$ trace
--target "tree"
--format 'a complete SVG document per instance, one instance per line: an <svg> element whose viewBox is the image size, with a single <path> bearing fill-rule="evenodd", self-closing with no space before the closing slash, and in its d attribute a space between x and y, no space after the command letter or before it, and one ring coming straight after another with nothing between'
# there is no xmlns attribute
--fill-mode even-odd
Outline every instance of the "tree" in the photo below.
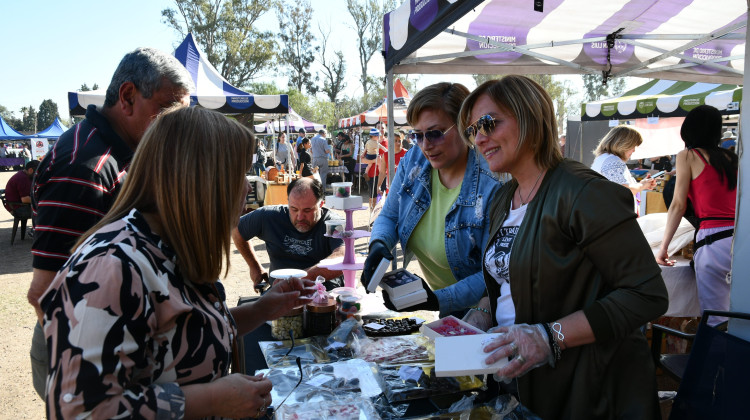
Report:
<svg viewBox="0 0 750 420"><path fill-rule="evenodd" d="M37 132L37 112L32 105L28 107L21 107L22 116L22 120L21 131L30 132L34 133Z"/></svg>
<svg viewBox="0 0 750 420"><path fill-rule="evenodd" d="M98 84L94 83L92 88L89 88L87 84L85 83L84 82L79 90L80 91L86 91L97 90L99 89Z"/></svg>
<svg viewBox="0 0 750 420"><path fill-rule="evenodd" d="M288 66L286 73L289 77L288 86L301 92L305 89L310 95L315 95L318 90L317 83L320 78L309 70L320 48L313 45L314 37L310 29L313 10L308 0L303 0L295 4L280 2L277 15L279 22L279 37L282 43L282 48L279 60Z"/></svg>
<svg viewBox="0 0 750 420"><path fill-rule="evenodd" d="M570 86L570 82L566 80L562 81L554 79L553 75L536 74L524 75L530 78L539 84L550 96L555 107L556 119L559 133L558 136L565 132L566 122L571 109L578 109L573 107L572 100L575 94L574 89ZM473 76L474 81L479 85L489 80L500 79L504 75L497 75L479 74Z"/></svg>
<svg viewBox="0 0 750 420"><path fill-rule="evenodd" d="M358 48L361 71L360 81L362 84L364 97L368 94L370 86L374 81L372 77L368 75L368 64L374 53L378 51L382 44L382 29L381 20L385 10L392 10L395 6L395 0L386 0L382 8L379 5L377 0L362 0L362 5L359 0L347 0L347 8L354 22L354 28L358 37Z"/></svg>
<svg viewBox="0 0 750 420"><path fill-rule="evenodd" d="M22 130L23 121L15 117L13 112L9 110L4 106L0 105L0 115L5 121L9 126L17 131Z"/></svg>
<svg viewBox="0 0 750 420"><path fill-rule="evenodd" d="M323 77L325 77L323 91L328 97L332 103L336 103L339 95L347 85L344 81L346 69L346 65L342 50L338 50L334 52L336 59L329 61L326 56L328 39L330 35L330 31L327 33L319 26L322 41L321 43L320 62L325 72Z"/></svg>
<svg viewBox="0 0 750 420"><path fill-rule="evenodd" d="M171 8L162 10L163 22L178 32L183 39L191 32L197 44L201 46L209 62L214 65L224 78L237 87L243 87L271 66L274 61L276 44L272 32L262 32L255 29L255 22L272 8L276 0L175 0L176 9Z"/></svg>
<svg viewBox="0 0 750 420"><path fill-rule="evenodd" d="M601 74L586 74L582 75L585 92L585 101L588 102L619 95L624 91L625 85L625 79L621 77L610 79L607 84L603 84L603 78Z"/></svg>
<svg viewBox="0 0 750 420"><path fill-rule="evenodd" d="M58 107L56 103L50 99L47 99L42 102L39 108L39 111L37 115L37 126L39 129L43 129L47 127L53 123L57 117L59 117Z"/></svg>

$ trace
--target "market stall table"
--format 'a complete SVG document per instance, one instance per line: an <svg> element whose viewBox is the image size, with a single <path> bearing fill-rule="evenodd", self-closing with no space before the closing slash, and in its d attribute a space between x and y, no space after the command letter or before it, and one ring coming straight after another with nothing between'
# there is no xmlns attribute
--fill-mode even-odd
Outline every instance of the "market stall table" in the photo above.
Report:
<svg viewBox="0 0 750 420"><path fill-rule="evenodd" d="M266 187L267 181L263 178L259 176L251 175L246 175L246 179L251 185L253 189L252 195L253 194L256 202L261 204L264 202L266 193Z"/></svg>
<svg viewBox="0 0 750 420"><path fill-rule="evenodd" d="M23 166L24 164L24 159L22 158L18 158L10 157L12 158L5 157L7 158L0 158L0 167L8 167Z"/></svg>
<svg viewBox="0 0 750 420"><path fill-rule="evenodd" d="M240 344L240 351L244 358L244 372L249 375L253 375L257 371L268 368L265 357L258 343L262 342L277 341L272 334L272 328L268 323L264 323L253 331L244 336ZM390 311L384 306L380 289L377 293L366 294L363 288L358 288L357 292L363 296L361 302L362 316L380 318L403 317L404 314ZM410 400L405 417L432 413L440 409L428 398ZM435 319L437 313L420 311L411 314L413 316L421 318L428 322ZM241 298L239 304L245 304L255 300L259 297L252 297L248 298Z"/></svg>

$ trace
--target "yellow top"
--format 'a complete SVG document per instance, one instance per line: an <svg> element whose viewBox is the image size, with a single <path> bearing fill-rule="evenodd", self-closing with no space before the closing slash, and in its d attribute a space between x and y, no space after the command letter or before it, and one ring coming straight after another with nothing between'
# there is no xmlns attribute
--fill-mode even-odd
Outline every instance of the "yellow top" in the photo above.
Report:
<svg viewBox="0 0 750 420"><path fill-rule="evenodd" d="M431 190L431 204L416 226L409 239L407 246L416 256L425 279L430 286L432 290L442 289L455 283L456 281L449 267L445 249L445 219L461 191L461 184L451 189L446 188L440 181L437 169L432 169L431 176L432 181Z"/></svg>

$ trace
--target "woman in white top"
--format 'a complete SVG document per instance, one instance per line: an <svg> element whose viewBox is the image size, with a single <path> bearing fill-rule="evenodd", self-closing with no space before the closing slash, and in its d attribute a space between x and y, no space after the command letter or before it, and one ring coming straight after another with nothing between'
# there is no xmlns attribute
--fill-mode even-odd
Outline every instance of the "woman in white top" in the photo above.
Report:
<svg viewBox="0 0 750 420"><path fill-rule="evenodd" d="M636 147L640 145L643 141L641 134L635 128L625 125L620 125L610 130L600 142L594 152L596 157L591 168L598 172L611 181L618 183L631 190L636 200L636 213L637 211L637 199L636 195L645 190L653 190L657 181L648 175L639 182L634 179L626 165L626 163L634 152Z"/></svg>
<svg viewBox="0 0 750 420"><path fill-rule="evenodd" d="M293 152L292 146L286 142L286 133L280 133L276 146L275 155L277 169L281 170L283 168L289 171L293 171L296 166L295 155Z"/></svg>

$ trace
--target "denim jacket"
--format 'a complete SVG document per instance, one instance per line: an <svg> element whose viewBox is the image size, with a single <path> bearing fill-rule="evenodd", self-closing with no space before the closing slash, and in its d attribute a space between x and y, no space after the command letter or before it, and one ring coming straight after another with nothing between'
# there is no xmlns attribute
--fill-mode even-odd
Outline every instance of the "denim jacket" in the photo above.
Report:
<svg viewBox="0 0 750 420"><path fill-rule="evenodd" d="M441 317L476 305L485 292L482 270L483 251L489 235L489 206L495 193L501 185L497 178L489 169L487 163L475 148L469 148L465 173L460 193L445 219L445 247L447 259L456 283L434 292L439 302ZM410 236L431 203L431 175L432 167L419 148L415 146L402 158L383 208L373 226L371 240L381 240L392 249L399 240L405 256L405 266L414 255L406 246Z"/></svg>

